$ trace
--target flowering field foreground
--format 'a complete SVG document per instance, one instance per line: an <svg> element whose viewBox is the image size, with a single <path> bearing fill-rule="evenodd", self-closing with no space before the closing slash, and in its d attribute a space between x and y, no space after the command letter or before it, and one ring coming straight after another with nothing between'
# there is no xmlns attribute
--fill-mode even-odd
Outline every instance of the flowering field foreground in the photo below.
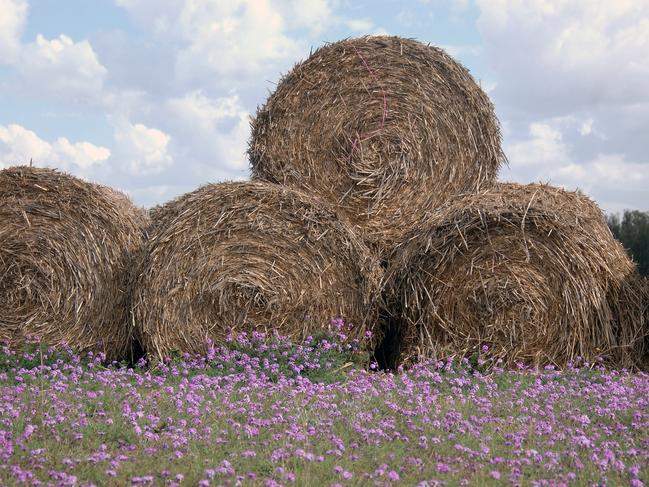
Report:
<svg viewBox="0 0 649 487"><path fill-rule="evenodd" d="M200 358L183 357L165 364L103 367L100 359L81 359L67 352L34 347L32 352L12 353L6 348L0 351L0 485L378 485L649 485L649 374L581 369L510 372L463 363L428 363L399 374L367 371L361 366L356 344L347 342L343 334L332 333L297 347L277 337L240 337Z"/></svg>

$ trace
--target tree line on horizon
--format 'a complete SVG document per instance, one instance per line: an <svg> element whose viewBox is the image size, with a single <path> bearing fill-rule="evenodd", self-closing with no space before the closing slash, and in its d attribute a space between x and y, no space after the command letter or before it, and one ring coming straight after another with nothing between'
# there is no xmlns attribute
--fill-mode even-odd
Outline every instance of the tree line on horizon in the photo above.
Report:
<svg viewBox="0 0 649 487"><path fill-rule="evenodd" d="M629 210L625 210L622 215L618 214L612 214L607 216L607 222L609 227L615 238L619 240L637 265L641 275L645 276L649 276L649 211Z"/></svg>

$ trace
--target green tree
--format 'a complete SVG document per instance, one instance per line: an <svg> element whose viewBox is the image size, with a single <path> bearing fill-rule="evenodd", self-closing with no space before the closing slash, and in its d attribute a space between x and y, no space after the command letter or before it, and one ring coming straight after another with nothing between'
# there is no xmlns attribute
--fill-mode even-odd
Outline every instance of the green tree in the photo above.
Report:
<svg viewBox="0 0 649 487"><path fill-rule="evenodd" d="M649 275L649 212L644 212L636 210L625 210L622 216L615 214L609 215L607 219L610 228L613 234L622 244L637 264L639 272L645 276Z"/></svg>

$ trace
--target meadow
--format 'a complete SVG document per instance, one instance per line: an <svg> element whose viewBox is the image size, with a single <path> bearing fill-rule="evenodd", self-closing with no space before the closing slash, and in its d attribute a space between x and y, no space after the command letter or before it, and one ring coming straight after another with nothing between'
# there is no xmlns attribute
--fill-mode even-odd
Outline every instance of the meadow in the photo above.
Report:
<svg viewBox="0 0 649 487"><path fill-rule="evenodd" d="M0 352L0 485L331 485L349 486L372 485L644 485L649 483L649 374L609 370L587 363L574 364L563 370L503 369L476 356L464 361L425 362L405 371L377 371L357 339L351 340L342 322L334 322L334 331L310 338L299 347L276 335L231 336L224 346L213 346L205 356L181 356L165 362L102 365L102 356L78 357L69 350L47 348L36 342L17 353L4 346Z"/></svg>

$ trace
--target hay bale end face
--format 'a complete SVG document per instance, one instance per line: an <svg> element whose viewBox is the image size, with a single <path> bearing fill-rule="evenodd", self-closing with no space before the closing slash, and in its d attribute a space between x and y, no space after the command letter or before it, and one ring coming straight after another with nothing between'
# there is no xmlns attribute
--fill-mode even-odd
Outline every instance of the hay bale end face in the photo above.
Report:
<svg viewBox="0 0 649 487"><path fill-rule="evenodd" d="M464 196L440 209L425 228L409 237L394 253L387 286L398 314L394 318L400 332L401 361L407 363L426 357L468 357L475 354L493 358L502 358L506 364L552 365L563 366L578 357L591 362L602 356L607 365L630 367L639 365L644 345L642 284L634 264L612 235L599 208L586 196L542 185L501 184L490 190Z"/></svg>
<svg viewBox="0 0 649 487"><path fill-rule="evenodd" d="M376 313L373 301L379 286L380 272L365 247L345 224L322 202L282 186L257 182L232 182L204 186L164 205L155 212L149 243L144 252L135 292L134 315L143 346L150 355L166 358L176 352L203 353L209 342L223 343L229 333L260 331L271 333L276 330L282 335L298 340L327 328L332 318L342 317L354 325L350 336L360 338L375 324Z"/></svg>
<svg viewBox="0 0 649 487"><path fill-rule="evenodd" d="M252 133L249 150L253 179L269 181L316 193L341 209L352 223L361 228L366 241L382 250L398 243L407 231L418 226L426 214L459 192L467 192L494 181L499 167L505 158L501 149L500 127L491 102L466 69L440 49L398 37L376 36L344 40L321 47L284 77L252 123Z"/></svg>
<svg viewBox="0 0 649 487"><path fill-rule="evenodd" d="M128 311L130 306L128 295L129 276L133 255L143 242L143 229L147 222L143 212L135 207L126 196L111 189L86 182L55 170L17 166L0 171L0 338L18 346L30 336L37 337L48 345L68 345L78 352L104 352L108 360L119 360L129 357L132 335Z"/></svg>

